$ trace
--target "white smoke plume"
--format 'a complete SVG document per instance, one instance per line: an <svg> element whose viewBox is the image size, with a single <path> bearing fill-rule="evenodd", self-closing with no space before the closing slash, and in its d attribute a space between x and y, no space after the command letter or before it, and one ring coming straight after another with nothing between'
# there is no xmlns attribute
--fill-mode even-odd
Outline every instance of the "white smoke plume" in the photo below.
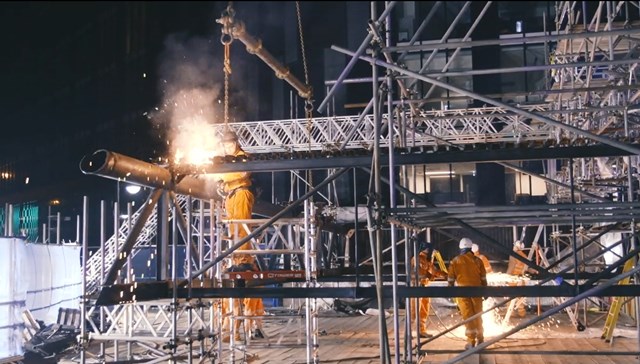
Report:
<svg viewBox="0 0 640 364"><path fill-rule="evenodd" d="M223 75L221 61L214 55L221 52L221 47L209 40L201 38L187 38L182 35L171 35L165 42L165 49L159 68L159 72L163 102L150 116L160 131L159 137L164 138L167 146L168 159L175 163L184 163L199 164L206 163L212 156L220 154L220 144L213 132L213 125L223 122Z"/></svg>

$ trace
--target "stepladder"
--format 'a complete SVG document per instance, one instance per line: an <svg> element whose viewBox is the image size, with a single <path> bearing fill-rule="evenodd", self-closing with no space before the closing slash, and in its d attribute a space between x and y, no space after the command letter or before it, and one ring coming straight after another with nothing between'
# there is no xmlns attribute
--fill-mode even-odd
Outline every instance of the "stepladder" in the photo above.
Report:
<svg viewBox="0 0 640 364"><path fill-rule="evenodd" d="M616 296L612 298L611 304L606 317L605 323L601 337L607 343L613 344L613 334L617 324L622 306L626 302L625 297ZM635 263L635 259L631 257L624 265L623 269L623 273L628 271L632 269ZM619 281L618 284L629 284L630 276Z"/></svg>
<svg viewBox="0 0 640 364"><path fill-rule="evenodd" d="M432 263L436 262L440 271L444 272L445 274L448 273L447 268L447 267L441 254L438 250L434 250L433 254L432 255Z"/></svg>

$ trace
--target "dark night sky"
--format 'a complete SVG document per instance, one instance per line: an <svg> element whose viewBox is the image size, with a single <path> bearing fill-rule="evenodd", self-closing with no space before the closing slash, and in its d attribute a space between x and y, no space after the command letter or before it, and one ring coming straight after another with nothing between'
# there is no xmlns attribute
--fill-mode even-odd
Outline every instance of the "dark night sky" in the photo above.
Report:
<svg viewBox="0 0 640 364"><path fill-rule="evenodd" d="M167 155L165 132L151 116L156 107L163 111L170 86L220 86L223 78L222 61L221 26L215 22L229 2L176 1L134 2L105 1L93 2L56 1L52 2L3 2L0 6L0 81L0 126L0 176L10 171L12 179L0 178L0 204L38 204L40 223L46 222L50 201L57 198L63 202L53 208L52 213L61 212L63 217L63 240L75 237L75 217L82 214L82 197L89 196L90 225L98 226L97 201L106 201L108 209L116 199L118 186L114 180L82 173L78 165L83 157L102 148L147 161ZM277 78L272 70L254 55L248 53L241 41L235 41L231 53L234 70L231 81L233 108L247 120L268 120L288 117L289 85ZM245 23L250 34L262 40L265 48L304 81L300 54L295 2L250 2L233 2L237 17ZM344 3L329 5L318 2L301 2L308 65L318 104L323 99L324 61L327 50L333 43L346 48L346 16ZM366 17L360 30L362 37L366 35ZM283 97L273 97L280 91Z"/></svg>
<svg viewBox="0 0 640 364"><path fill-rule="evenodd" d="M64 191L72 191L76 200L90 188L103 188L115 182L81 174L78 165L83 156L101 148L148 160L163 154L164 140L145 113L163 104L164 85L169 39L173 41L172 57L177 58L176 43L197 62L205 63L203 75L195 75L203 83L221 81L222 46L220 42L220 25L215 22L228 2L6 2L0 5L0 34L3 50L0 54L1 73L0 102L3 131L0 135L0 169L15 172L15 181L0 181L0 203L52 199ZM262 40L268 50L287 65L299 79L304 80L300 55L295 2L253 2L233 2L237 15L246 25L251 34ZM231 79L235 94L244 97L236 101L249 120L269 120L276 113L289 115L285 105L275 105L272 96L274 84L282 82L287 104L290 86L275 76L272 70L237 41L231 52L236 72ZM323 98L325 78L323 60L328 48L334 43L346 48L346 17L343 4L330 6L316 2L301 2L307 55L311 79L316 91L316 107ZM362 37L366 35L365 20L360 30ZM197 46L201 52L196 59L192 52ZM29 185L24 184L25 176L31 177Z"/></svg>
<svg viewBox="0 0 640 364"><path fill-rule="evenodd" d="M11 124L16 133L1 133L0 142L34 135L35 124L41 124L47 130L58 132L67 128L69 117L54 121L41 116L52 112L50 105L45 105L50 98L57 98L71 105L75 90L92 89L91 80L112 60L118 68L123 56L117 53L122 44L109 48L103 44L109 41L107 32L124 32L126 17L125 2L57 2L6 2L0 5L0 39L3 49L0 55L2 85L0 99L4 124ZM219 43L220 25L214 22L227 2L146 2L146 28L141 36L145 39L144 69L150 78L156 74L162 48L168 34L181 34L184 41L200 36L212 40L212 54L219 58L222 47ZM301 64L295 49L284 55L283 40L285 30L293 42L298 42L294 2L254 2L234 2L237 14L254 36L263 40L271 53L288 61L294 60L293 68L298 78L303 79ZM324 70L312 67L323 51L332 44L340 44L345 32L338 22L341 7L301 2L311 77L321 82ZM244 51L244 46L237 42L234 55L234 62L243 62L256 57ZM38 116L26 122L15 123L16 119L24 118L25 114L38 112ZM264 77L274 77L272 72L265 64L258 64L259 70L264 71ZM160 90L156 84L144 90L158 94ZM124 35L119 33L115 42L122 43ZM102 90L94 98L109 96ZM107 107L114 106L104 101L100 106ZM66 109L63 115L78 112ZM316 87L319 93L324 90L321 84ZM96 62L95 58L103 58L102 62ZM334 23L327 27L328 20ZM362 36L367 35L362 27ZM93 57L94 52L103 52ZM65 91L70 95L64 99ZM118 24L109 25L112 20ZM150 79L150 83L158 82Z"/></svg>
<svg viewBox="0 0 640 364"><path fill-rule="evenodd" d="M13 126L13 134L3 133L2 140L17 140L38 138L38 133L62 133L78 129L77 120L79 113L101 113L99 109L85 110L88 100L78 100L80 93L92 92L96 106L107 108L113 107L108 98L114 98L114 91L99 82L100 74L110 67L123 74L122 63L126 61L123 54L126 10L123 2L10 2L1 4L2 11L1 32L3 51L0 57L3 84L0 102L5 120ZM203 23L202 5L193 8L191 29L180 29L180 22L187 23L180 16L185 14L175 14L177 19L165 23L163 18L169 15L177 2L149 6L149 16L160 24L156 29L158 35L172 30L201 31L197 27ZM145 52L145 69L153 68L155 60L152 54L163 39L148 39ZM142 37L148 38L153 35L147 31ZM213 3L209 3L208 7L212 15ZM108 33L117 33L113 37Z"/></svg>
<svg viewBox="0 0 640 364"><path fill-rule="evenodd" d="M112 5L108 2L101 3L65 2L6 2L1 5L0 37L3 50L0 54L1 69L3 82L0 103L4 117L10 118L14 114L33 106L33 97L42 97L48 88L47 83L47 73L54 72L51 68L47 67L45 59L53 60L57 57L55 53L60 42L64 39L72 36L102 9ZM29 130L29 125L14 125L17 131L25 131ZM9 136L3 133L4 137Z"/></svg>

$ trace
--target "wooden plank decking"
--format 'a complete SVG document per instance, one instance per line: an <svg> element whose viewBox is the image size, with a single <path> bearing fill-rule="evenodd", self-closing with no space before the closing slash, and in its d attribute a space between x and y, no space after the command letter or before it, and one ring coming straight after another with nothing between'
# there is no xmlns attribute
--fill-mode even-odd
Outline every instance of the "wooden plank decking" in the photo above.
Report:
<svg viewBox="0 0 640 364"><path fill-rule="evenodd" d="M640 362L637 354L640 350L636 327L628 318L619 321L611 344L601 339L603 324L602 316L607 312L588 312L585 331L577 331L566 313L556 314L491 344L488 348L462 358L465 343L463 327L459 327L429 342L422 339L420 357L414 349L411 359L405 355L404 340L404 310L399 310L400 363L453 363L476 364L618 364ZM318 314L318 342L316 355L319 363L359 364L380 363L379 317L372 315L352 315L327 309ZM234 363L277 364L292 364L307 363L308 354L313 358L314 352L307 352L305 333L306 320L304 316L283 310L270 310L271 315L264 319L264 330L266 337L262 339L248 339L239 343L234 350ZM455 307L447 306L432 307L429 326L430 333L437 334L461 321L461 317ZM487 342L511 330L519 324L536 318L536 310L530 309L525 317L512 317L507 327L497 326L492 317L485 318L485 338ZM212 358L198 359L198 348L194 345L192 363L232 363L230 343L224 343L219 357L212 361ZM393 363L395 350L393 315L386 317L386 323ZM59 362L77 363L78 352ZM121 344L119 364L126 356L127 344ZM182 364L187 362L184 357L176 361ZM136 359L142 359L144 353L137 353ZM104 362L91 358L88 363ZM411 345L415 348L418 343L415 338Z"/></svg>
<svg viewBox="0 0 640 364"><path fill-rule="evenodd" d="M616 355L621 354L637 353L639 346L635 328L624 329L624 336L617 336L610 345L600 338L602 331L600 323L580 333L571 326L566 315L561 314L530 328L523 330L497 342L479 353L471 355L457 362L468 364L551 364L601 363L616 364L638 362L637 355ZM319 327L318 358L321 363L380 363L378 324L378 316L341 316L333 314L319 316ZM301 332L287 331L292 328L271 320L264 324L269 339L254 340L240 347L247 352L247 362L288 364L307 363L307 356L303 322ZM425 355L419 358L414 355L412 359L414 363L443 363L453 360L463 353L464 341L463 329L459 328L422 346ZM286 342L296 343L288 348L270 346L276 342L275 337L285 333ZM394 353L393 326L393 317L388 317L386 321L390 339L390 351ZM448 325L460 317L453 313L444 318ZM228 362L228 351L222 358L222 362ZM401 337L405 332L401 326ZM401 357L399 362L404 362L405 358ZM601 351L604 355L594 355ZM518 320L526 320L527 316ZM434 335L438 328L434 327ZM493 338L489 335L487 341ZM401 353L403 343L401 338Z"/></svg>

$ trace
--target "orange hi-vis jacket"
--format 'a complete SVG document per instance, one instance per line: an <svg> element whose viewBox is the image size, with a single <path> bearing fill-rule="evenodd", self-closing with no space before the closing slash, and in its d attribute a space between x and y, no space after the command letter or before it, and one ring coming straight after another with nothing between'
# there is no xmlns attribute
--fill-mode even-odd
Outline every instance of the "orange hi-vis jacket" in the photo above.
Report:
<svg viewBox="0 0 640 364"><path fill-rule="evenodd" d="M252 183L250 178L246 172L230 172L222 175L221 178L224 183L224 191L228 194L232 193L236 189L244 187L250 187ZM243 150L239 149L233 156L248 156Z"/></svg>
<svg viewBox="0 0 640 364"><path fill-rule="evenodd" d="M450 263L448 270L448 283L451 287L456 284L459 286L487 286L486 272L482 260L474 255L473 251L469 250L453 258ZM456 300L463 319L466 320L482 312L482 297L461 297ZM481 315L465 324L465 333L468 345L473 346L484 341L484 331Z"/></svg>
<svg viewBox="0 0 640 364"><path fill-rule="evenodd" d="M418 261L417 272L419 285L425 287L429 284L429 281L435 278L442 278L447 277L445 273L437 269L428 253L424 250L419 253L417 261ZM420 334L426 334L428 322L430 306L430 297L418 297L420 298L410 300L411 319L413 323L416 319L417 314L420 318L419 325L418 324ZM411 267L415 269L416 261L415 256L411 258ZM413 271L411 274L411 280L413 284L416 284L415 279L415 274Z"/></svg>
<svg viewBox="0 0 640 364"><path fill-rule="evenodd" d="M486 256L480 253L475 253L475 256L482 260L483 264L485 268L486 273L492 273L493 271L492 267L490 262Z"/></svg>
<svg viewBox="0 0 640 364"><path fill-rule="evenodd" d="M247 220L252 218L252 212L255 201L255 197L249 189L251 182L248 172L230 172L222 175L221 178L224 183L224 190L227 194L225 201L225 208L228 220ZM234 237L234 242L246 237L247 233L241 224L231 223L229 227L230 236ZM233 265L254 264L255 259L252 255L242 254L235 254L232 259ZM246 242L237 250L248 250L253 248L250 242ZM246 156L246 153L239 148L233 156Z"/></svg>
<svg viewBox="0 0 640 364"><path fill-rule="evenodd" d="M464 254L458 255L451 260L448 270L448 281L449 285L454 285L455 282L459 286L487 286L486 271L483 262L470 251L469 251Z"/></svg>
<svg viewBox="0 0 640 364"><path fill-rule="evenodd" d="M513 257L510 257L509 260L507 271L506 273L512 275L519 276L523 275L527 272L528 268L526 264L517 259ZM528 259L527 255L521 250L515 250L514 252L526 259Z"/></svg>
<svg viewBox="0 0 640 364"><path fill-rule="evenodd" d="M421 251L418 256L418 265L417 270L419 282L422 286L427 286L430 280L437 278L442 278L446 277L446 274L437 269L434 264L425 251ZM415 256L411 260L411 266L414 267L415 265Z"/></svg>

